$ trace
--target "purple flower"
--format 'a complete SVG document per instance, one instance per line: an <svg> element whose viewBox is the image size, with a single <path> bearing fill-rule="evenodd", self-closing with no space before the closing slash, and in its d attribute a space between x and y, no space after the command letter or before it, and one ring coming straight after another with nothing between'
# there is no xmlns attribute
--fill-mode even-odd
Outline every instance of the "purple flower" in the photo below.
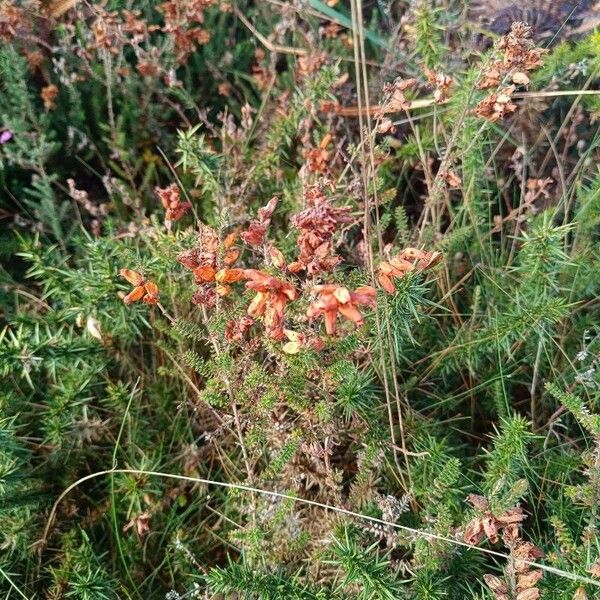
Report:
<svg viewBox="0 0 600 600"><path fill-rule="evenodd" d="M13 132L7 129L3 129L5 130L0 130L0 145L2 145L8 142L13 138Z"/></svg>

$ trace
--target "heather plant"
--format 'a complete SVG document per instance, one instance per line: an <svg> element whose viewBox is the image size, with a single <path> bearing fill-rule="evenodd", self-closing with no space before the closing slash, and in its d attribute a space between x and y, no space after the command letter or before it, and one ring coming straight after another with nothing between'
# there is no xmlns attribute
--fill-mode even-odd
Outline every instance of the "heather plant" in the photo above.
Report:
<svg viewBox="0 0 600 600"><path fill-rule="evenodd" d="M570 16L554 11L530 24L518 20L473 31L460 2L238 2L169 0L163 3L8 0L0 6L0 200L2 207L0 312L0 588L10 598L260 598L582 600L598 596L600 565L597 514L600 499L599 332L598 328L600 179L597 171L599 36L593 31L571 33ZM560 13L563 26L548 40L546 27Z"/></svg>

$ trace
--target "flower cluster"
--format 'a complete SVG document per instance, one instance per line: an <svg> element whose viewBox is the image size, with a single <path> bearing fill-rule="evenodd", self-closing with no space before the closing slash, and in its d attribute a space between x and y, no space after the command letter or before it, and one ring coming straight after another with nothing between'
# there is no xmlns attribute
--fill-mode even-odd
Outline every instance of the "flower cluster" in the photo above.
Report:
<svg viewBox="0 0 600 600"><path fill-rule="evenodd" d="M225 333L225 338L230 342L240 342L246 333L254 324L254 319L249 316L245 316L238 320L231 320L226 324Z"/></svg>
<svg viewBox="0 0 600 600"><path fill-rule="evenodd" d="M478 103L475 109L475 114L479 117L483 118L491 122L495 122L502 119L516 111L517 106L511 99L516 87L512 85L501 89L496 93L492 93Z"/></svg>
<svg viewBox="0 0 600 600"><path fill-rule="evenodd" d="M204 21L204 13L205 9L216 4L215 0L170 0L157 7L164 14L165 22L163 30L172 37L178 63L185 63L197 45L204 45L210 41L211 37L210 32L201 26Z"/></svg>
<svg viewBox="0 0 600 600"><path fill-rule="evenodd" d="M487 498L474 494L469 494L467 500L480 514L472 519L465 528L464 534L464 538L467 543L474 545L478 544L486 536L491 543L497 543L498 539L498 535L504 528L518 524L525 519L525 515L522 509L517 507L507 510L499 515L495 515L491 512Z"/></svg>
<svg viewBox="0 0 600 600"><path fill-rule="evenodd" d="M287 267L293 274L305 270L309 276L332 270L342 259L333 253L333 237L341 224L354 222L351 213L351 207L334 207L325 195L321 186L315 185L307 190L305 197L307 208L299 213L291 217L291 224L300 231L297 243L300 252L296 260Z"/></svg>
<svg viewBox="0 0 600 600"><path fill-rule="evenodd" d="M191 299L194 303L210 309L215 305L218 295L225 296L230 292L231 288L229 284L239 281L243 279L243 269L236 269L230 268L238 259L240 252L234 246L237 236L229 235L222 243L216 232L210 227L202 225L200 229L198 246L182 253L177 258L178 262L188 269L192 271L197 290Z"/></svg>
<svg viewBox="0 0 600 600"><path fill-rule="evenodd" d="M49 84L41 89L40 96L43 102L44 108L48 111L56 107L55 101L59 94L59 90L57 86L53 84Z"/></svg>
<svg viewBox="0 0 600 600"><path fill-rule="evenodd" d="M542 57L548 50L537 48L532 38L532 28L521 22L515 22L508 33L498 40L495 46L496 50L501 51L501 56L495 59L485 71L482 77L477 84L478 89L485 89L499 86L502 80L509 80L518 85L525 85L530 82L527 73L536 69L542 65Z"/></svg>
<svg viewBox="0 0 600 600"><path fill-rule="evenodd" d="M305 349L320 351L324 345L321 339L309 332L299 332L286 327L286 309L306 291L311 300L304 316L300 316L299 322L313 322L319 318L323 319L326 333L331 336L335 335L339 316L358 326L364 325L363 309L375 309L377 292L373 286L360 286L352 291L345 286L331 283L313 283L307 278L303 284L286 279L284 273L298 275L303 271L311 278L332 271L342 259L334 254L334 236L342 224L354 222L350 206L334 207L319 184L307 189L305 196L307 208L291 217L291 222L299 231L297 242L299 253L295 261L286 266L284 254L266 239L267 230L278 202L277 197L272 198L267 205L258 210L258 215L239 236L251 248L263 247L263 258L283 274L278 276L261 269L234 266L242 252L235 244L239 234L232 232L222 241L217 232L209 226L200 225L197 246L178 255L177 261L192 272L197 289L191 300L209 310L216 306L218 297L229 297L234 283L245 282L246 289L254 294L243 318L227 322L224 335L229 342L240 342L256 321L261 321L267 338L280 342L287 340L283 348L285 352L293 354ZM403 277L405 273L423 271L437 264L443 258L440 253L406 248L395 257L379 265L379 283L389 293L395 293L393 279ZM142 299L148 303L156 303L158 292L155 284L146 281L138 273L124 269L122 273L135 287L134 291L124 299L126 303ZM163 189L156 189L171 220L176 220L189 207L180 201L178 186L172 185Z"/></svg>
<svg viewBox="0 0 600 600"><path fill-rule="evenodd" d="M446 183L449 188L460 188L462 183L460 178L454 170L450 168L450 169L441 170L439 173L439 177Z"/></svg>
<svg viewBox="0 0 600 600"><path fill-rule="evenodd" d="M484 580L493 593L496 600L508 600L513 597L522 600L538 600L540 596L540 591L537 585L543 574L541 570L533 568L529 565L545 554L530 542L524 541L518 537L518 529L516 528L507 531L504 536L504 543L510 550L513 563L504 579L491 574L484 574Z"/></svg>
<svg viewBox="0 0 600 600"><path fill-rule="evenodd" d="M266 335L272 339L279 341L283 340L284 334L284 312L287 304L298 297L298 293L292 284L283 280L256 270L248 269L244 274L248 281L245 286L256 293L247 311L250 317L258 316L263 317Z"/></svg>
<svg viewBox="0 0 600 600"><path fill-rule="evenodd" d="M332 135L326 134L320 143L319 146L310 148L304 150L303 155L306 161L306 165L309 172L318 173L324 175L328 173L329 169L330 152L328 147L332 140Z"/></svg>
<svg viewBox="0 0 600 600"><path fill-rule="evenodd" d="M516 111L516 106L512 101L512 97L517 85L528 85L529 77L527 73L536 69L542 65L542 57L548 50L537 48L531 38L532 32L531 28L523 23L517 22L512 24L511 30L496 43L496 50L501 53L484 72L477 84L478 89L500 88L504 83L504 86L496 92L485 98L478 104L475 111L478 116L494 122Z"/></svg>
<svg viewBox="0 0 600 600"><path fill-rule="evenodd" d="M108 52L115 57L130 47L136 60L135 69L141 76L152 78L161 77L166 85L170 87L181 85L176 76L176 67L185 64L197 48L211 41L211 33L204 25L206 10L218 4L216 0L168 0L155 5L155 9L162 14L163 24L152 22L142 11L133 9L109 10L100 3L93 3L83 8L83 2L58 1L42 3L43 14L54 20L73 9L74 17L65 19L66 39L70 38L78 55L82 57L86 65ZM16 37L31 40L32 25L29 15L37 11L26 11L17 7L15 2L2 2L0 6L0 40L9 42ZM76 24L89 18L89 34L82 45ZM130 75L130 65L122 64L115 72L115 76L125 78ZM25 51L26 56L30 62L41 62L43 56ZM74 73L73 78L84 78L87 74ZM162 34L163 42L157 43L157 32ZM219 8L223 11L227 10L227 5L224 1Z"/></svg>
<svg viewBox="0 0 600 600"><path fill-rule="evenodd" d="M513 597L522 600L537 600L540 596L540 592L536 585L542 576L542 570L532 568L532 563L544 555L534 544L521 539L519 529L521 523L526 517L521 507L513 507L496 516L491 510L487 498L474 494L468 494L467 500L480 514L470 521L464 532L464 538L467 543L478 544L485 536L492 543L497 543L501 531L503 544L510 552L512 560L506 570L506 577L502 578L491 574L484 575L484 580L497 600L508 600Z"/></svg>
<svg viewBox="0 0 600 600"><path fill-rule="evenodd" d="M384 113L393 112L398 112L408 110L412 105L411 101L406 98L405 93L408 89L413 88L417 83L416 79L404 79L398 78L392 83L385 83L383 90L387 99L384 103L383 111Z"/></svg>

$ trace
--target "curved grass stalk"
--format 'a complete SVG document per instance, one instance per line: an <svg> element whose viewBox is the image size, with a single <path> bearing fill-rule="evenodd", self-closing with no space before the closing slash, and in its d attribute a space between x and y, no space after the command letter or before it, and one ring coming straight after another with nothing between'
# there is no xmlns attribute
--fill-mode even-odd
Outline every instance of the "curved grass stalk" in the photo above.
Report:
<svg viewBox="0 0 600 600"><path fill-rule="evenodd" d="M51 510L42 538L37 544L40 550L45 546L60 503L68 494L84 482L104 476L116 474L126 474L173 479L237 490L298 502L332 511L337 513L404 531L417 537L448 543L452 545L463 547L505 560L511 560L510 556L501 552L482 547L472 545L460 540L399 524L328 504L283 493L266 490L242 484L231 483L202 478L148 470L116 468L92 473L77 480L64 490L56 500ZM532 561L520 559L522 563L545 572L599 588L600 581L574 573Z"/></svg>

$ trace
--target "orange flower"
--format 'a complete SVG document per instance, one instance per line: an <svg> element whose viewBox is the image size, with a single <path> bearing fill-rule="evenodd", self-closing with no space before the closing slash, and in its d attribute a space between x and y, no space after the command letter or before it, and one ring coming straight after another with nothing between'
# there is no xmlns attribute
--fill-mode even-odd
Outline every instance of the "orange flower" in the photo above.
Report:
<svg viewBox="0 0 600 600"><path fill-rule="evenodd" d="M419 250L415 248L406 248L395 257L387 261L381 262L378 267L378 278L379 282L385 291L392 294L396 291L393 280L395 278L400 279L408 272L414 271L419 272L430 268L436 265L442 260L443 256L440 252L427 252Z"/></svg>
<svg viewBox="0 0 600 600"><path fill-rule="evenodd" d="M216 270L215 268L209 265L204 266L199 266L193 269L193 273L194 277L196 283L200 283L211 282L215 280Z"/></svg>
<svg viewBox="0 0 600 600"><path fill-rule="evenodd" d="M234 264L238 259L240 255L240 250L236 248L229 248L225 253L223 258L223 262L226 266L230 266Z"/></svg>
<svg viewBox="0 0 600 600"><path fill-rule="evenodd" d="M277 340L283 339L284 334L283 325L285 308L287 303L297 298L297 292L292 284L257 270L247 269L244 273L245 278L250 279L246 284L246 288L257 292L247 311L248 316L264 316L265 328L268 336Z"/></svg>
<svg viewBox="0 0 600 600"><path fill-rule="evenodd" d="M218 271L215 275L215 280L219 283L231 283L238 282L245 278L245 270L240 268L228 269L225 268Z"/></svg>
<svg viewBox="0 0 600 600"><path fill-rule="evenodd" d="M223 258L223 262L226 266L230 266L234 264L238 259L240 255L240 250L234 247L233 247L237 239L238 233L233 232L228 234L222 244L225 250Z"/></svg>
<svg viewBox="0 0 600 600"><path fill-rule="evenodd" d="M123 298L124 303L127 305L140 300L147 304L157 304L159 299L159 291L157 285L152 281L146 281L142 274L129 269L121 269L119 274L135 287L130 293Z"/></svg>
<svg viewBox="0 0 600 600"><path fill-rule="evenodd" d="M245 278L245 270L237 268L232 269L224 268L217 271L214 267L207 265L196 267L193 271L195 282L199 285L214 282L218 283L216 290L219 295L223 296L228 295L231 290L228 284L240 281Z"/></svg>
<svg viewBox="0 0 600 600"><path fill-rule="evenodd" d="M244 278L244 269L234 269L230 268L238 259L241 251L233 246L238 238L237 233L229 233L222 242L216 231L208 226L201 225L198 246L182 253L177 257L178 262L193 272L195 282L198 288L191 300L196 304L211 308L215 305L218 295L224 296L230 294L231 288L228 284L239 281ZM215 282L217 287L211 286Z"/></svg>
<svg viewBox="0 0 600 600"><path fill-rule="evenodd" d="M385 291L391 294L395 293L395 287L392 278L402 278L406 272L413 271L415 268L414 264L398 257L396 257L388 261L381 262L378 267L378 280Z"/></svg>
<svg viewBox="0 0 600 600"><path fill-rule="evenodd" d="M245 278L245 273L244 269L234 268L236 269L229 269L225 268L218 271L215 275L215 280L218 284L216 288L217 293L221 296L225 296L230 293L231 289L230 283L238 282Z"/></svg>
<svg viewBox="0 0 600 600"><path fill-rule="evenodd" d="M330 284L314 286L313 290L320 296L308 309L307 315L311 318L324 315L326 330L329 335L334 335L338 312L345 317L360 326L364 323L364 319L357 306L361 305L374 308L376 304L376 290L370 286L361 286L351 293L346 287Z"/></svg>
<svg viewBox="0 0 600 600"><path fill-rule="evenodd" d="M231 248L235 243L238 237L237 233L233 232L228 234L223 242L223 246L227 249Z"/></svg>

